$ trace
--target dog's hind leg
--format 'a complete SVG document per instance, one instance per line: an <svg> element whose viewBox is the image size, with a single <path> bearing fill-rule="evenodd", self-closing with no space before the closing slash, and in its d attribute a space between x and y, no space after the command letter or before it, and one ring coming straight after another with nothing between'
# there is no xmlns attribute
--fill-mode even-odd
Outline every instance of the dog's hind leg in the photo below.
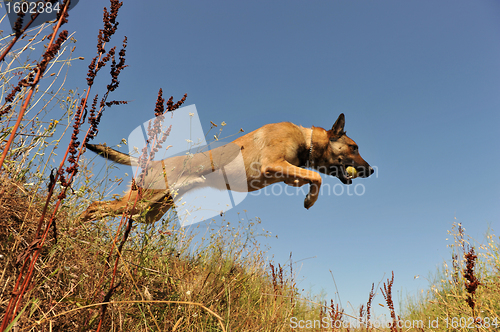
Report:
<svg viewBox="0 0 500 332"><path fill-rule="evenodd" d="M126 211L133 206L137 196L137 191L133 190L135 191L130 191L118 200L102 201L93 201L90 205L82 215L81 218L84 221L97 220L105 217L112 216L120 216ZM136 208L128 212L132 215L138 213L134 211L140 210L137 205Z"/></svg>
<svg viewBox="0 0 500 332"><path fill-rule="evenodd" d="M90 206L84 212L81 217L81 220L85 222L86 221L97 220L109 216L117 216L122 214L127 206L127 202L122 200L118 201L96 201L92 202Z"/></svg>

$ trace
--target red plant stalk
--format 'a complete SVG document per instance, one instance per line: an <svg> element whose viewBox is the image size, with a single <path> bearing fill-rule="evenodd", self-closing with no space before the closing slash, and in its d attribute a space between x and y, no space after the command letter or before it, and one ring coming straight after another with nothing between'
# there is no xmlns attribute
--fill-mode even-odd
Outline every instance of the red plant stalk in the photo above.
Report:
<svg viewBox="0 0 500 332"><path fill-rule="evenodd" d="M143 176L147 169L148 164L153 160L156 149L161 147L161 145L166 139L170 130L167 131L167 135L164 134L162 138L158 140L158 136L161 131L161 127L160 123L163 118L164 108L164 100L162 97L162 89L160 89L158 96L157 105L155 112L156 117L154 126L148 130L148 139L147 141L151 147L151 152L147 155L147 145L143 150L143 152L139 159L140 167L137 168L135 178L137 178L137 173L141 167L140 181L143 185ZM115 261L109 289L102 302L104 303L101 310L101 317L96 332L100 332L105 315L106 309L113 292L119 285L113 285L117 274L117 270L123 246L127 239L132 226L132 221L131 216L128 216L128 220L127 227L117 250L118 254ZM126 215L131 212L124 211L121 218L110 252L109 257L111 257L115 245L122 226L125 220ZM134 210L138 200L141 196L141 187L138 187L139 192L136 196L131 211ZM177 108L184 102L185 98L184 97L178 106L174 108L170 105L168 109L173 111ZM146 162L141 162L142 158L146 158ZM129 200L131 195L132 191L129 191Z"/></svg>
<svg viewBox="0 0 500 332"><path fill-rule="evenodd" d="M172 96L168 101L166 110L164 107L164 100L162 97L162 89L159 90L157 104L155 110L155 119L154 124L151 128L151 122L148 131L148 145L151 147L149 155L147 152L147 145L143 150L143 152L139 159L139 166L136 170L135 178L137 178L137 173L141 167L140 181L143 185L143 176L147 169L148 165L154 158L155 154L168 137L171 127L159 138L158 136L161 132L161 123L164 112L172 112L179 108L186 100L188 94L185 94L181 100L174 104ZM128 220L127 227L117 250L118 254L115 261L109 289L102 302L101 317L96 332L100 332L105 315L106 310L110 299L115 289L119 287L120 283L115 286L114 283L117 273L118 264L120 259L123 246L127 239L132 226L131 212L124 211L123 213L112 244L108 258L109 260L114 250L121 229L126 217ZM141 187L138 187L139 192L135 199L130 211L134 210L138 200L142 197L141 191ZM131 195L132 191L129 191L129 200Z"/></svg>
<svg viewBox="0 0 500 332"><path fill-rule="evenodd" d="M123 211L120 222L117 229L115 237L112 243L108 257L108 262L111 257L118 239L118 236L125 220L128 218L127 227L121 241L117 251L118 253L117 257L116 257L111 278L110 285L109 289L104 298L102 302L104 303L101 310L101 316L96 332L99 332L102 326L103 321L107 306L113 292L119 285L114 286L114 282L117 274L117 270L122 248L129 235L132 225L131 212ZM133 204L130 211L134 210L138 200L141 198L141 189L140 187L136 189L140 191L136 196ZM145 166L146 168L151 159L151 155L149 155L146 161ZM136 172L134 178L137 178L137 173L141 167L137 167ZM154 143L153 146L156 145L156 136L152 139ZM132 194L132 190L129 193L129 201ZM143 156L140 157L140 159L144 156L146 152L143 152ZM145 168L141 170L144 172ZM161 88L160 93L161 95Z"/></svg>
<svg viewBox="0 0 500 332"><path fill-rule="evenodd" d="M64 199L67 186L64 185L51 217L47 224L42 238L39 238L41 228L54 188L56 182L59 175L61 174L71 146L75 143L76 136L71 138L72 139L61 162L59 169L49 188L49 193L38 226L35 239L26 252L36 249L30 261L30 255L26 255L26 257L18 277L13 294L14 295L10 302L1 328L4 329L8 323L8 319L12 312L16 312L19 306L20 301L30 282L34 271L34 266L40 254L42 248L59 207L63 199ZM90 91L90 85L86 96L82 101L80 108L79 117L75 120L75 124L81 124L81 118L87 102ZM21 280L28 261L30 262L28 272L21 286L21 290L19 284ZM70 184L77 170L73 168L70 174L67 184ZM82 144L75 162L73 163L77 164L83 150L83 144ZM86 141L92 128L90 127L85 136L84 142ZM105 105L105 100L109 94L106 92L102 105ZM99 109L98 115L103 112L104 106ZM98 58L100 60L102 53L101 53ZM62 16L64 18L64 12Z"/></svg>
<svg viewBox="0 0 500 332"><path fill-rule="evenodd" d="M37 68L39 69L33 81L30 85L30 90L26 98L24 103L21 108L16 123L13 128L9 139L0 158L0 170L1 170L5 159L7 154L14 139L17 130L24 116L26 110L30 101L35 88L39 81L43 75L45 68L40 68L41 62ZM47 48L47 52L50 49L54 42L57 32L62 24L63 20L65 20L65 16L67 11L67 7L69 6L70 0L67 0L65 4L63 11L52 34L52 36Z"/></svg>
<svg viewBox="0 0 500 332"><path fill-rule="evenodd" d="M62 170L65 162L69 153L69 147L74 143L74 139L72 139L59 166L59 171L56 172L55 179L52 183L49 189L49 193L38 226L34 241L27 250L33 250L36 244L36 250L30 260L30 255L27 256L21 269L13 294L16 295L15 302L14 313L17 311L20 301L30 282L34 271L34 267L45 241L56 214L65 194L67 187L62 188L61 193L41 238L39 238L39 233L44 220L46 210L47 210L58 176ZM4 323L0 329L0 332L7 327L6 318L9 313L9 309L14 299L14 296L9 303L6 315L4 319ZM30 262L27 274L21 286L19 290L19 284L24 273L24 270L29 260ZM86 104L89 93L89 90L86 96L82 103L79 121L80 121ZM74 175L76 174L76 170L69 174L68 183L71 183ZM78 162L83 150L83 143L79 150L79 152L76 163ZM87 137L91 129L90 127L84 137ZM98 113L102 112L104 108L102 106Z"/></svg>
<svg viewBox="0 0 500 332"><path fill-rule="evenodd" d="M33 14L31 19L26 25L23 29L19 30L19 32L16 32L16 36L14 38L8 46L0 56L0 61L4 61L5 57L11 49L20 38L22 35L36 19L39 15L38 11L36 14Z"/></svg>
<svg viewBox="0 0 500 332"><path fill-rule="evenodd" d="M146 171L149 163L154 159L154 147L161 148L161 144L165 141L170 131L170 127L164 135L158 142L157 140L157 135L158 133L151 135L153 137L149 137L148 142L152 147L151 149L152 153L148 154L146 161L143 163L141 163L141 159L145 156L146 152L143 152L143 154L139 159L139 163L144 167L137 167L135 172L134 178L137 178L137 174L140 168L142 173ZM155 110L155 114L157 117L155 121L167 111L172 112L178 108L183 104L186 99L187 95L186 95L179 101L175 104L171 103L167 103L168 105L166 110L163 110L163 104L164 100L162 97L162 89L160 89L157 103L157 107ZM117 242L120 231L127 213L125 210L121 217L120 223L117 229L116 235L111 248L109 256L110 258L114 250L114 246ZM133 204L131 209L133 211L137 203L137 201L141 196L140 192L136 197ZM129 198L130 199L132 191L129 191ZM174 98L171 96L169 102ZM143 173L138 176L142 177Z"/></svg>
<svg viewBox="0 0 500 332"><path fill-rule="evenodd" d="M21 290L19 289L20 283L26 267L31 255L27 254L19 274L11 299L8 304L0 330L3 331L10 322L12 317L15 316L23 295L29 283L33 272L34 264L40 253L44 241L49 228L47 227L44 238L41 241L36 238L27 250L28 252L36 247L36 251L34 254L30 263L28 275L24 279ZM31 85L30 90L20 111L19 115L8 142L0 159L0 171L2 167L4 160L13 141L17 130L21 122L35 88L35 87L43 75L45 68L42 68L43 60L37 68L39 69ZM63 11L55 28L47 48L47 52L51 49L58 31L62 23L65 19L66 14L70 1L66 1ZM42 218L40 222L44 222Z"/></svg>
<svg viewBox="0 0 500 332"><path fill-rule="evenodd" d="M70 148L76 141L76 137L72 137L70 142L63 158L52 182L49 186L49 193L47 197L46 203L42 212L35 238L38 238L42 223L45 217L45 214L48 208L55 184L57 182L59 175L63 173L62 171L66 160L68 156ZM77 123L81 125L81 119L87 104L92 84L88 86L87 92L81 103L78 114L80 115L75 120L75 124ZM84 143L82 143L78 151L79 151L78 155L73 163L77 165L83 151L83 147ZM51 223L55 215L62 200L62 198L57 202L52 216L49 223ZM72 183L72 179L76 173L76 169L73 169L68 180L68 184ZM87 138L93 130L91 125L87 131L85 136L83 142L87 141ZM103 52L100 52L97 58L96 68L99 65ZM109 89L103 97L101 105L104 105L106 100L109 93ZM104 109L104 106L101 106L98 112L96 117L100 116ZM67 188L65 185L59 197L63 197ZM46 228L48 229L51 224ZM104 51L104 48L101 49Z"/></svg>

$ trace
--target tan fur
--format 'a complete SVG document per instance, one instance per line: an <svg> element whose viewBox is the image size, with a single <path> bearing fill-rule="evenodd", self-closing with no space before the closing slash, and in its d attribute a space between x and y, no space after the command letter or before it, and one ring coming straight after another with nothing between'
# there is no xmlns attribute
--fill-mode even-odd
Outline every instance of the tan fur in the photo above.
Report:
<svg viewBox="0 0 500 332"><path fill-rule="evenodd" d="M227 145L206 152L194 154L190 157L180 156L152 162L148 168L145 184L153 184L164 181L164 189L154 189L146 187L141 193L133 188L119 200L92 203L82 216L83 220L93 220L104 216L121 214L126 211L130 214L143 214L147 223L158 221L173 205L173 196L182 195L193 188L212 187L223 190L228 189L242 192L259 190L273 183L282 182L297 187L310 183L310 189L304 201L304 207L308 209L317 201L322 179L316 171L337 177L345 184L352 184L344 169L348 166L354 166L358 171L360 177L367 177L373 173L373 169L359 154L356 143L345 134L344 129L345 119L342 113L329 131L319 127L306 128L287 122L268 124L239 138ZM137 159L102 145L89 145L88 148L113 161L128 165L137 165ZM225 184L211 181L208 176L214 172L219 172L241 180L230 188ZM241 152L246 172L230 163ZM134 210L126 209L132 206L137 197L138 201Z"/></svg>

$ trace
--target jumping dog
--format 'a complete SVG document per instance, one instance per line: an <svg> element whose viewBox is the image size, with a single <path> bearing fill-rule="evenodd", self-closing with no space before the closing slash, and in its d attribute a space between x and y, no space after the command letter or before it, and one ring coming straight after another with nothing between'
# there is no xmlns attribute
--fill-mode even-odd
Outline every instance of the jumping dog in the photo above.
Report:
<svg viewBox="0 0 500 332"><path fill-rule="evenodd" d="M288 185L299 187L309 183L309 192L304 199L304 207L308 209L313 206L318 198L322 179L316 171L336 177L343 183L348 185L352 183L352 177L345 169L350 166L356 169L358 177L369 177L375 170L360 156L357 144L344 132L345 120L344 113L340 115L329 131L319 127L306 128L287 122L268 124L235 140L230 144L205 152L197 153L188 157L184 156L173 157L158 161L152 161L148 166L145 183L165 182L163 190L153 186L138 190L134 186L119 200L93 202L82 215L83 220L94 220L101 217L121 214L126 211L132 215L142 214L146 223L157 222L174 205L173 198L195 188L212 187L223 190L227 189L243 192L256 191L274 183L283 182ZM121 164L135 166L139 165L139 159L120 152L103 145L86 144L87 148L110 160ZM213 172L221 172L226 176L239 179L237 183L228 188L227 183L215 182L208 179ZM244 167L235 167L231 162L240 152L243 159ZM138 194L140 196L132 211L131 207Z"/></svg>

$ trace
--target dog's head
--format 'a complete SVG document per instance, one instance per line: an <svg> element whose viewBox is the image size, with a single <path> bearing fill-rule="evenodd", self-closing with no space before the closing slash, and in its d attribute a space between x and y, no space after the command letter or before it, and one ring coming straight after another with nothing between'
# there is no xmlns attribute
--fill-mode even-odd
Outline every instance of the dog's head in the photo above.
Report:
<svg viewBox="0 0 500 332"><path fill-rule="evenodd" d="M345 123L345 118L344 114L340 114L338 118L330 130L326 131L326 136L321 139L322 150L320 154L313 157L314 163L314 168L321 172L338 178L343 184L352 184L352 177L346 173L346 168L350 166L354 167L357 172L357 177L367 177L374 173L374 169L360 156L358 146L352 139L347 136L344 129Z"/></svg>

